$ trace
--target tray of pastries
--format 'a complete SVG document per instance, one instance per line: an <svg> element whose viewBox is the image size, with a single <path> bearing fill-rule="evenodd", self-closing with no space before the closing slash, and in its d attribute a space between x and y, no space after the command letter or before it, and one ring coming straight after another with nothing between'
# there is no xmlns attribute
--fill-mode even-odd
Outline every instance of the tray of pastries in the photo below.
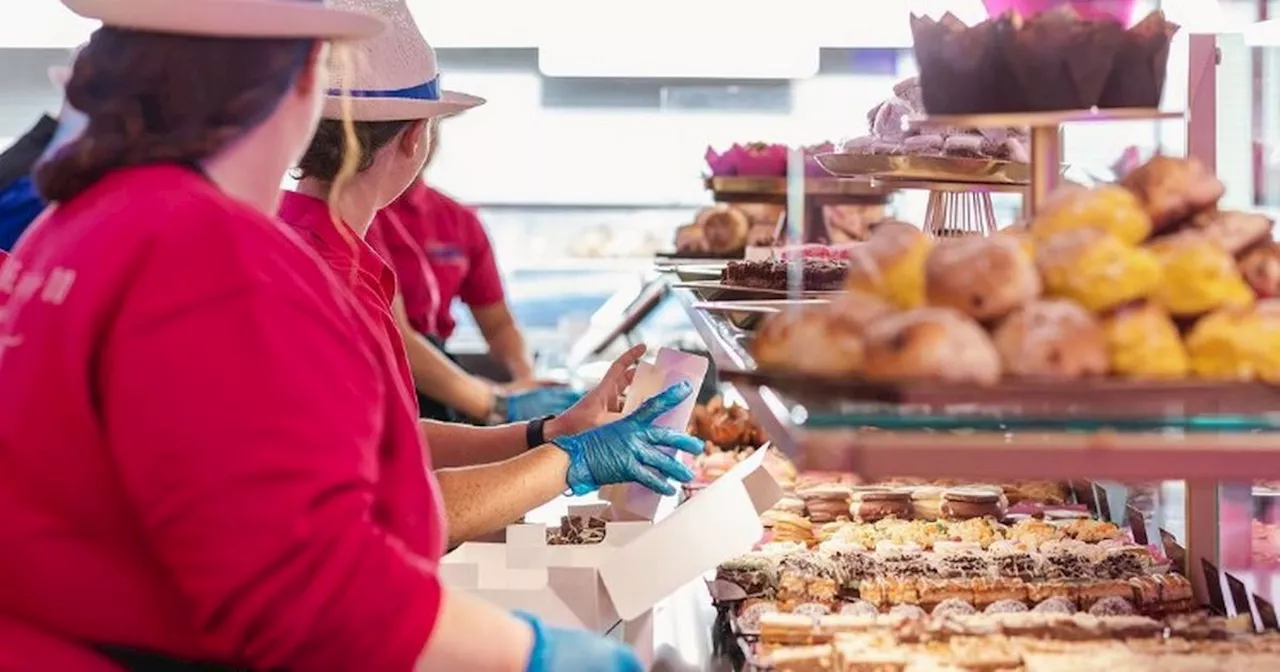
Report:
<svg viewBox="0 0 1280 672"><path fill-rule="evenodd" d="M1093 517L1083 506L1070 504L1071 491L1065 484L1045 481L992 484L907 480L867 484L846 473L801 473L787 496L761 518L769 531L756 550L722 563L707 586L723 618L717 634L743 649L750 670L1080 669L1085 652L1101 651L1142 657L1142 666L1127 669L1162 669L1150 665L1171 662L1165 655L1193 653L1261 664L1271 659L1248 656L1280 653L1276 639L1243 639L1245 625L1203 615L1188 579L1175 571L1157 549L1136 544L1128 531ZM1237 669L1210 666L1187 669Z"/></svg>
<svg viewBox="0 0 1280 672"><path fill-rule="evenodd" d="M1029 226L1005 230L994 236L934 240L909 223L885 223L850 252L845 294L822 306L805 306L766 318L751 346L759 371L727 373L769 383L802 397L917 405L942 409L1080 418L1133 419L1207 415L1259 417L1280 403L1280 302L1270 299L1280 288L1280 250L1271 238L1273 221L1259 214L1218 209L1224 185L1196 160L1157 156L1117 182L1088 189L1070 184L1058 192Z"/></svg>
<svg viewBox="0 0 1280 672"><path fill-rule="evenodd" d="M1029 180L1029 138L1025 129L998 129L932 128L923 130L909 128L908 121L925 115L919 79L911 77L896 84L890 97L867 112L870 134L843 141L840 152L817 155L816 161L832 175L843 177L869 176L890 179L924 181L1023 184Z"/></svg>
<svg viewBox="0 0 1280 672"><path fill-rule="evenodd" d="M897 617L771 615L763 619L761 641L747 646L747 670L783 672L882 672L1007 670L1011 672L1069 672L1104 669L1118 672L1213 671L1245 671L1275 669L1280 663L1280 633L1256 634L1245 630L1239 623L1196 613L1160 619L1140 616L1051 613L1006 613L916 619Z"/></svg>

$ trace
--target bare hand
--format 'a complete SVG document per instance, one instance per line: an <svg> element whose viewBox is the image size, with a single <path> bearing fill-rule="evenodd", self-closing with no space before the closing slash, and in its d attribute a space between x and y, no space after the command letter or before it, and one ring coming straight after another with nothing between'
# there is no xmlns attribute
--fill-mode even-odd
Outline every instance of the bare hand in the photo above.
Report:
<svg viewBox="0 0 1280 672"><path fill-rule="evenodd" d="M602 425L617 418L623 407L624 395L636 372L635 366L646 351L646 347L642 344L631 348L615 360L599 384L568 410L547 424L547 438L577 434Z"/></svg>

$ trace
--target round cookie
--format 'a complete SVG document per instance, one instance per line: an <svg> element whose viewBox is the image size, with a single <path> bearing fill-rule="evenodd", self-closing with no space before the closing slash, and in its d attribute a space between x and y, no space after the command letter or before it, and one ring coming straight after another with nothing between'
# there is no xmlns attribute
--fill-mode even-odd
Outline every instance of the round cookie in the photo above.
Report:
<svg viewBox="0 0 1280 672"><path fill-rule="evenodd" d="M925 260L926 300L930 305L955 309L981 322L990 322L1003 317L1040 294L1041 282L1033 261L1018 241L1008 236L996 236L989 238L967 237L944 240L935 245Z"/></svg>
<svg viewBox="0 0 1280 672"><path fill-rule="evenodd" d="M1073 302L1063 299L1045 299L1031 302L1004 321L993 333L994 344L1002 359L1004 371L1009 375L1063 378L1078 378L1105 375L1109 366L1105 334L1100 323L1092 314Z"/></svg>
<svg viewBox="0 0 1280 672"><path fill-rule="evenodd" d="M864 333L865 349L864 373L871 379L886 381L921 380L937 380L988 385L996 383L1001 375L1000 357L986 332L970 318L953 310L944 308L922 308L885 317L871 324Z"/></svg>

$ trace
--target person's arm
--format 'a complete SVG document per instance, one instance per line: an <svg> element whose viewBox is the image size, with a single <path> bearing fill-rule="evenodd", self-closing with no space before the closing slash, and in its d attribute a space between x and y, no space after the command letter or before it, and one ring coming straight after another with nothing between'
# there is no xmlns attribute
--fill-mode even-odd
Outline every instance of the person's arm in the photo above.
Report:
<svg viewBox="0 0 1280 672"><path fill-rule="evenodd" d="M490 357L506 368L514 381L530 381L534 379L534 370L533 361L523 336L505 300L493 304L481 306L471 306L470 310L489 348Z"/></svg>
<svg viewBox="0 0 1280 672"><path fill-rule="evenodd" d="M372 512L377 477L373 465L381 430L371 406L387 393L357 346L357 330L301 297L280 298L254 287L206 292L161 306L158 301L138 301L120 317L93 379L100 392L109 457L139 524L138 532L166 578L179 591L192 623L210 650L220 652L251 668L299 671L449 669L521 672L530 654L531 630L509 615L469 597L448 593L434 573L435 558L419 558L377 522ZM217 356L195 357L181 344L218 342ZM476 631L496 637L484 647L475 646ZM185 253L168 255L179 265L192 257Z"/></svg>
<svg viewBox="0 0 1280 672"><path fill-rule="evenodd" d="M516 457L529 450L527 431L528 422L492 427L481 427L430 420L420 420L420 429L429 447L433 466L438 469L469 466L503 461ZM597 386L565 412L550 419L543 426L543 439L549 443L561 437L584 432L616 419L623 404L622 396L634 374L634 366L644 354L645 346L639 345L630 349L615 360Z"/></svg>
<svg viewBox="0 0 1280 672"><path fill-rule="evenodd" d="M499 462L518 456L528 450L526 435L527 423L519 423L488 427L483 427L425 419L420 421L419 427L429 447L432 464L436 469L454 468ZM544 427L544 434L553 427L554 423L548 422ZM548 440L559 436L548 434Z"/></svg>
<svg viewBox="0 0 1280 672"><path fill-rule="evenodd" d="M482 421L488 419L495 407L496 393L492 385L482 379L467 373L450 360L412 327L405 312L402 299L398 295L393 302L393 314L403 338L415 386L422 394L462 413L473 420Z"/></svg>
<svg viewBox="0 0 1280 672"><path fill-rule="evenodd" d="M505 299L505 292L490 239L475 212L465 208L460 214L466 230L469 267L459 289L459 297L469 308L489 347L490 357L507 369L513 380L519 382L532 381L534 377L533 361L522 335Z"/></svg>
<svg viewBox="0 0 1280 672"><path fill-rule="evenodd" d="M568 486L566 479L570 461L565 451L553 445L546 445L499 463L454 469L440 469L435 472L445 505L450 543L455 544L500 530L513 523L533 509L549 502L565 492Z"/></svg>

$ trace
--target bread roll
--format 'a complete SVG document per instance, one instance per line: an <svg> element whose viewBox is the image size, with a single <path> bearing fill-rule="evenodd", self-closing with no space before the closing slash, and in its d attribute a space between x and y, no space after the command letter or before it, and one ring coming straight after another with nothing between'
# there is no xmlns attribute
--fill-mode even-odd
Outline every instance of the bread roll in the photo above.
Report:
<svg viewBox="0 0 1280 672"><path fill-rule="evenodd" d="M1040 278L1032 259L1018 241L1008 236L997 236L989 238L967 237L939 241L929 253L925 263L926 300L931 305L956 309L983 323L999 319L1038 296L1042 290Z"/></svg>
<svg viewBox="0 0 1280 672"><path fill-rule="evenodd" d="M1201 211L1214 207L1225 192L1224 184L1195 158L1179 158L1156 156L1121 179L1121 185L1133 191L1142 203L1157 232L1170 227Z"/></svg>
<svg viewBox="0 0 1280 672"><path fill-rule="evenodd" d="M824 377L840 377L857 373L862 367L864 350L861 335L865 326L852 316L833 310L830 305L810 305L788 310L769 316L758 331L752 345L752 354L761 370L789 371Z"/></svg>
<svg viewBox="0 0 1280 672"><path fill-rule="evenodd" d="M700 211L694 224L701 229L708 251L719 254L725 254L744 249L750 224L749 219L739 210L730 206L722 204Z"/></svg>
<svg viewBox="0 0 1280 672"><path fill-rule="evenodd" d="M932 243L929 237L916 227L906 223L890 220L874 225L866 242L851 248L849 254L851 266L846 283L847 289L874 294L901 308L914 308L924 304L924 262Z"/></svg>
<svg viewBox="0 0 1280 672"><path fill-rule="evenodd" d="M1005 372L1011 375L1062 378L1077 378L1104 375L1108 369L1108 353L1105 334L1100 323L1092 314L1073 302L1061 299L1049 299L1032 302L1006 319L994 333L993 338L1002 360Z"/></svg>
<svg viewBox="0 0 1280 672"><path fill-rule="evenodd" d="M929 379L990 385L998 381L1001 371L999 355L985 331L966 315L948 308L923 308L888 316L872 323L865 332L865 357L864 372L869 378L886 381L925 380Z"/></svg>

